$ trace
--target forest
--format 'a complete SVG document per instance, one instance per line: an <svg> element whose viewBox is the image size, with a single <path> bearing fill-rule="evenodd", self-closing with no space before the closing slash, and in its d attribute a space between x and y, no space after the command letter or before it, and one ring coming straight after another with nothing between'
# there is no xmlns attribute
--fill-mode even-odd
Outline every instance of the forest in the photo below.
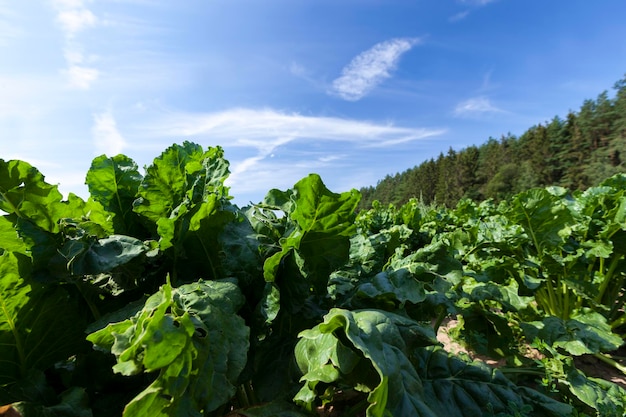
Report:
<svg viewBox="0 0 626 417"><path fill-rule="evenodd" d="M431 159L403 172L387 176L374 186L361 188L362 198L359 208L369 208L374 200L387 204L402 205L415 196L426 204L435 203L453 208L463 197L478 201L489 199L500 201L530 188L557 185L573 190L582 190L595 185L614 174L626 171L626 77L613 85L614 93L612 98L607 90L594 99L586 99L578 111L569 111L565 118L556 116L551 120L531 127L518 137L509 133L498 139L491 137L484 143L457 150L450 148L446 154L440 153L437 159Z"/></svg>

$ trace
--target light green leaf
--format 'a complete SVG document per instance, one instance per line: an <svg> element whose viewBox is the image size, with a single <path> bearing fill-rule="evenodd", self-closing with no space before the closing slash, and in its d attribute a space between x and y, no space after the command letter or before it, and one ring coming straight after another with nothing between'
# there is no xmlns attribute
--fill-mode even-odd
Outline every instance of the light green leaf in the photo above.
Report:
<svg viewBox="0 0 626 417"><path fill-rule="evenodd" d="M110 325L89 335L87 339L101 348L110 350L116 355L118 363L114 367L114 371L127 375L143 372L159 372L153 383L133 399L126 407L124 415L128 417L139 415L162 416L180 415L201 416L203 412L212 411L228 401L235 392L235 384L246 363L249 340L249 331L243 320L236 313L243 304L244 299L236 284L226 281L202 281L172 289L168 283L147 300L143 309L127 320Z"/></svg>
<svg viewBox="0 0 626 417"><path fill-rule="evenodd" d="M173 145L156 158L153 164L146 169L146 174L139 188L134 209L137 213L156 223L162 218L169 218L182 203L189 204L202 202L209 194L214 193L222 194L226 191L223 187L223 181L228 177L228 163L223 157L223 151L220 147L210 148L206 151L199 145L185 141L182 145Z"/></svg>
<svg viewBox="0 0 626 417"><path fill-rule="evenodd" d="M570 228L574 221L570 210L560 197L556 196L545 189L532 189L515 196L507 215L511 221L522 226L533 244L542 256L542 250L552 251L560 248L566 238L571 232Z"/></svg>
<svg viewBox="0 0 626 417"><path fill-rule="evenodd" d="M45 231L54 233L58 232L58 223L61 218L72 217L67 211L67 206L62 203L62 195L58 190L57 186L46 183L42 174L36 168L23 161L13 160L6 162L0 158L0 210L15 215L19 218L29 220Z"/></svg>
<svg viewBox="0 0 626 417"><path fill-rule="evenodd" d="M587 377L581 372L573 368L568 374L564 382L576 397L590 407L598 411L598 416L607 417L623 417L626 412L626 390L618 385L604 379Z"/></svg>
<svg viewBox="0 0 626 417"><path fill-rule="evenodd" d="M281 251L269 258L264 266L264 274L266 281L273 282L276 278L277 271L282 259L294 249L298 255L297 260L302 273L320 288L325 287L330 273L348 259L349 251L349 239L355 230L354 222L356 206L360 198L360 194L355 190L338 194L334 193L327 189L318 175L311 174L294 185L294 193L291 197L293 204L293 210L288 214L297 227L281 240Z"/></svg>
<svg viewBox="0 0 626 417"><path fill-rule="evenodd" d="M129 157L122 155L110 157L102 155L93 160L85 180L92 198L103 206L105 210L115 215L113 219L115 233L120 234L131 234L136 228L133 210L133 203L143 176L138 171L137 164Z"/></svg>

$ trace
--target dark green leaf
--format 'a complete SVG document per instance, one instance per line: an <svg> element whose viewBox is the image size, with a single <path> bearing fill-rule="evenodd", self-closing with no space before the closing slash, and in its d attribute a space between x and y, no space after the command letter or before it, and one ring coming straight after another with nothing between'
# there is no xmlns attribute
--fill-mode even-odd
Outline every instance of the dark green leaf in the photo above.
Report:
<svg viewBox="0 0 626 417"><path fill-rule="evenodd" d="M0 258L0 386L16 382L33 369L45 370L57 361L62 360L81 349L81 342L86 324L74 301L63 288L46 287L33 283L28 283L21 275L18 259L13 253L5 252Z"/></svg>
<svg viewBox="0 0 626 417"><path fill-rule="evenodd" d="M561 348L573 355L592 354L616 350L623 343L621 337L613 333L605 318L597 312L586 311L566 321L553 316L547 317L540 321L530 322L521 324L528 340L533 340L537 338L556 348Z"/></svg>

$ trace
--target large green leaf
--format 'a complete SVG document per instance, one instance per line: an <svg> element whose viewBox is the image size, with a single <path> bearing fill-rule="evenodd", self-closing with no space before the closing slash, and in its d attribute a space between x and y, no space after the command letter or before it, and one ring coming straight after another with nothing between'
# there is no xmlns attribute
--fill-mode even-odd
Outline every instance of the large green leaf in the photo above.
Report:
<svg viewBox="0 0 626 417"><path fill-rule="evenodd" d="M23 161L13 160L6 162L0 158L0 210L10 214L14 214L19 218L29 220L45 231L56 233L58 229L58 222L61 218L68 217L67 208L61 201L63 196L58 190L57 186L46 183L42 174L36 168Z"/></svg>
<svg viewBox="0 0 626 417"><path fill-rule="evenodd" d="M156 158L153 164L146 169L146 174L139 188L134 209L136 212L150 220L155 224L162 218L169 218L183 202L200 203L211 193L224 193L223 182L228 177L228 163L223 157L223 151L220 147L210 148L206 151L199 145L185 141L182 145L173 145Z"/></svg>
<svg viewBox="0 0 626 417"><path fill-rule="evenodd" d="M25 255L29 253L29 249L23 240L19 235L13 223L4 216L0 217L0 251L18 252Z"/></svg>
<svg viewBox="0 0 626 417"><path fill-rule="evenodd" d="M38 284L28 282L22 275L20 264L30 262L6 251L0 258L0 386L14 383L27 375L32 369L45 370L57 361L65 359L80 350L86 324L82 315L74 302L63 288L55 287L45 287Z"/></svg>
<svg viewBox="0 0 626 417"><path fill-rule="evenodd" d="M304 385L295 398L296 402L311 407L321 395L328 396L332 390L321 391L329 385L335 387L335 392L341 387L350 387L358 391L366 392L369 405L366 412L367 417L402 416L435 417L440 416L465 417L469 416L502 415L528 407L539 415L558 417L572 415L574 410L568 405L560 403L535 391L517 387L501 373L482 364L466 362L436 347L428 346L434 343L434 336L429 328L422 327L413 321L397 315L376 310L351 311L334 309L325 318L324 323L301 333L301 339L296 348L296 358L303 373Z"/></svg>
<svg viewBox="0 0 626 417"><path fill-rule="evenodd" d="M123 235L111 235L106 238L90 241L71 240L67 242L59 250L60 255L67 261L67 266L70 272L75 275L95 275L110 272L114 269L131 261L141 255L151 250L149 245L135 238Z"/></svg>
<svg viewBox="0 0 626 417"><path fill-rule="evenodd" d="M590 407L598 411L598 416L605 417L623 417L626 412L626 390L618 385L604 379L588 377L576 369L571 369L564 382L576 397Z"/></svg>
<svg viewBox="0 0 626 417"><path fill-rule="evenodd" d="M499 371L479 362L469 363L454 355L449 354L439 347L418 348L411 357L423 384L423 398L429 409L437 416L464 417L478 417L488 415L519 415L514 412L528 406L533 415L560 417L573 415L573 408L531 389L516 386Z"/></svg>
<svg viewBox="0 0 626 417"><path fill-rule="evenodd" d="M349 239L355 229L354 223L355 209L361 195L355 190L338 194L327 189L318 175L311 174L294 185L293 208L288 214L290 219L295 223L295 228L281 240L281 251L266 259L264 267L264 275L267 282L272 282L276 279L279 266L284 258L294 250L296 254L296 260L301 271L316 286L325 288L330 273L348 259L349 251Z"/></svg>
<svg viewBox="0 0 626 417"><path fill-rule="evenodd" d="M556 196L545 189L533 189L518 194L513 200L507 214L510 220L523 227L532 243L540 254L544 250L560 249L565 239L571 232L571 225L574 223L572 213L559 196Z"/></svg>
<svg viewBox="0 0 626 417"><path fill-rule="evenodd" d="M184 285L174 290L168 283L147 300L143 309L127 320L111 324L89 335L87 339L101 348L109 350L118 358L113 370L124 375L132 375L143 372L159 372L154 382L132 400L125 408L124 416L201 416L203 412L212 411L228 401L235 392L235 384L246 363L249 340L249 331L243 320L235 313L245 302L236 284L226 281L208 281Z"/></svg>
<svg viewBox="0 0 626 417"><path fill-rule="evenodd" d="M132 234L137 228L133 206L142 177L135 162L129 157L122 155L111 157L101 155L93 160L85 180L92 198L97 201L109 212L114 214L113 220L115 232L119 234Z"/></svg>
<svg viewBox="0 0 626 417"><path fill-rule="evenodd" d="M172 264L169 268L175 282L180 275L189 281L205 278L217 279L225 277L220 264L220 253L222 249L218 240L218 236L224 226L236 218L235 210L228 200L228 189L223 184L228 175L228 163L223 157L223 151L220 147L210 148L206 151L199 145L186 142L182 145L174 145L168 149L147 168L147 173L140 186L134 210L146 219L158 236L160 249L165 252Z"/></svg>
<svg viewBox="0 0 626 417"><path fill-rule="evenodd" d="M423 387L416 370L410 362L409 355L416 347L437 343L432 329L421 326L414 321L398 315L378 310L362 310L352 311L333 308L325 318L324 323L300 333L301 338L296 348L296 359L304 375L301 380L306 382L295 398L296 401L311 406L318 396L322 393L317 390L319 383L352 383L353 388L368 393L367 417L379 417L390 415L434 416L424 404L421 394Z"/></svg>

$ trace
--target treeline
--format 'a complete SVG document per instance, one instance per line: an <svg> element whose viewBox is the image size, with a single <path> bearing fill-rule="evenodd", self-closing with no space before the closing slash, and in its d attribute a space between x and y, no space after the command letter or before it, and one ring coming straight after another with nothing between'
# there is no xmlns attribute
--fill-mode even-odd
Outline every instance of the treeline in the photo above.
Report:
<svg viewBox="0 0 626 417"><path fill-rule="evenodd" d="M573 189L586 189L619 172L626 172L626 77L614 84L615 96L610 98L607 90L600 94L596 100L586 99L578 112L570 111L564 120L557 116L548 122L531 127L519 137L509 134L498 139L490 138L481 146L471 146L458 151L451 148L437 157L396 175L388 175L375 186L367 187L360 190L363 196L359 207L368 209L374 200L400 205L414 197L419 198L425 203L435 203L453 207L462 198L470 198L478 201L491 198L499 201L529 188L557 185Z"/></svg>

